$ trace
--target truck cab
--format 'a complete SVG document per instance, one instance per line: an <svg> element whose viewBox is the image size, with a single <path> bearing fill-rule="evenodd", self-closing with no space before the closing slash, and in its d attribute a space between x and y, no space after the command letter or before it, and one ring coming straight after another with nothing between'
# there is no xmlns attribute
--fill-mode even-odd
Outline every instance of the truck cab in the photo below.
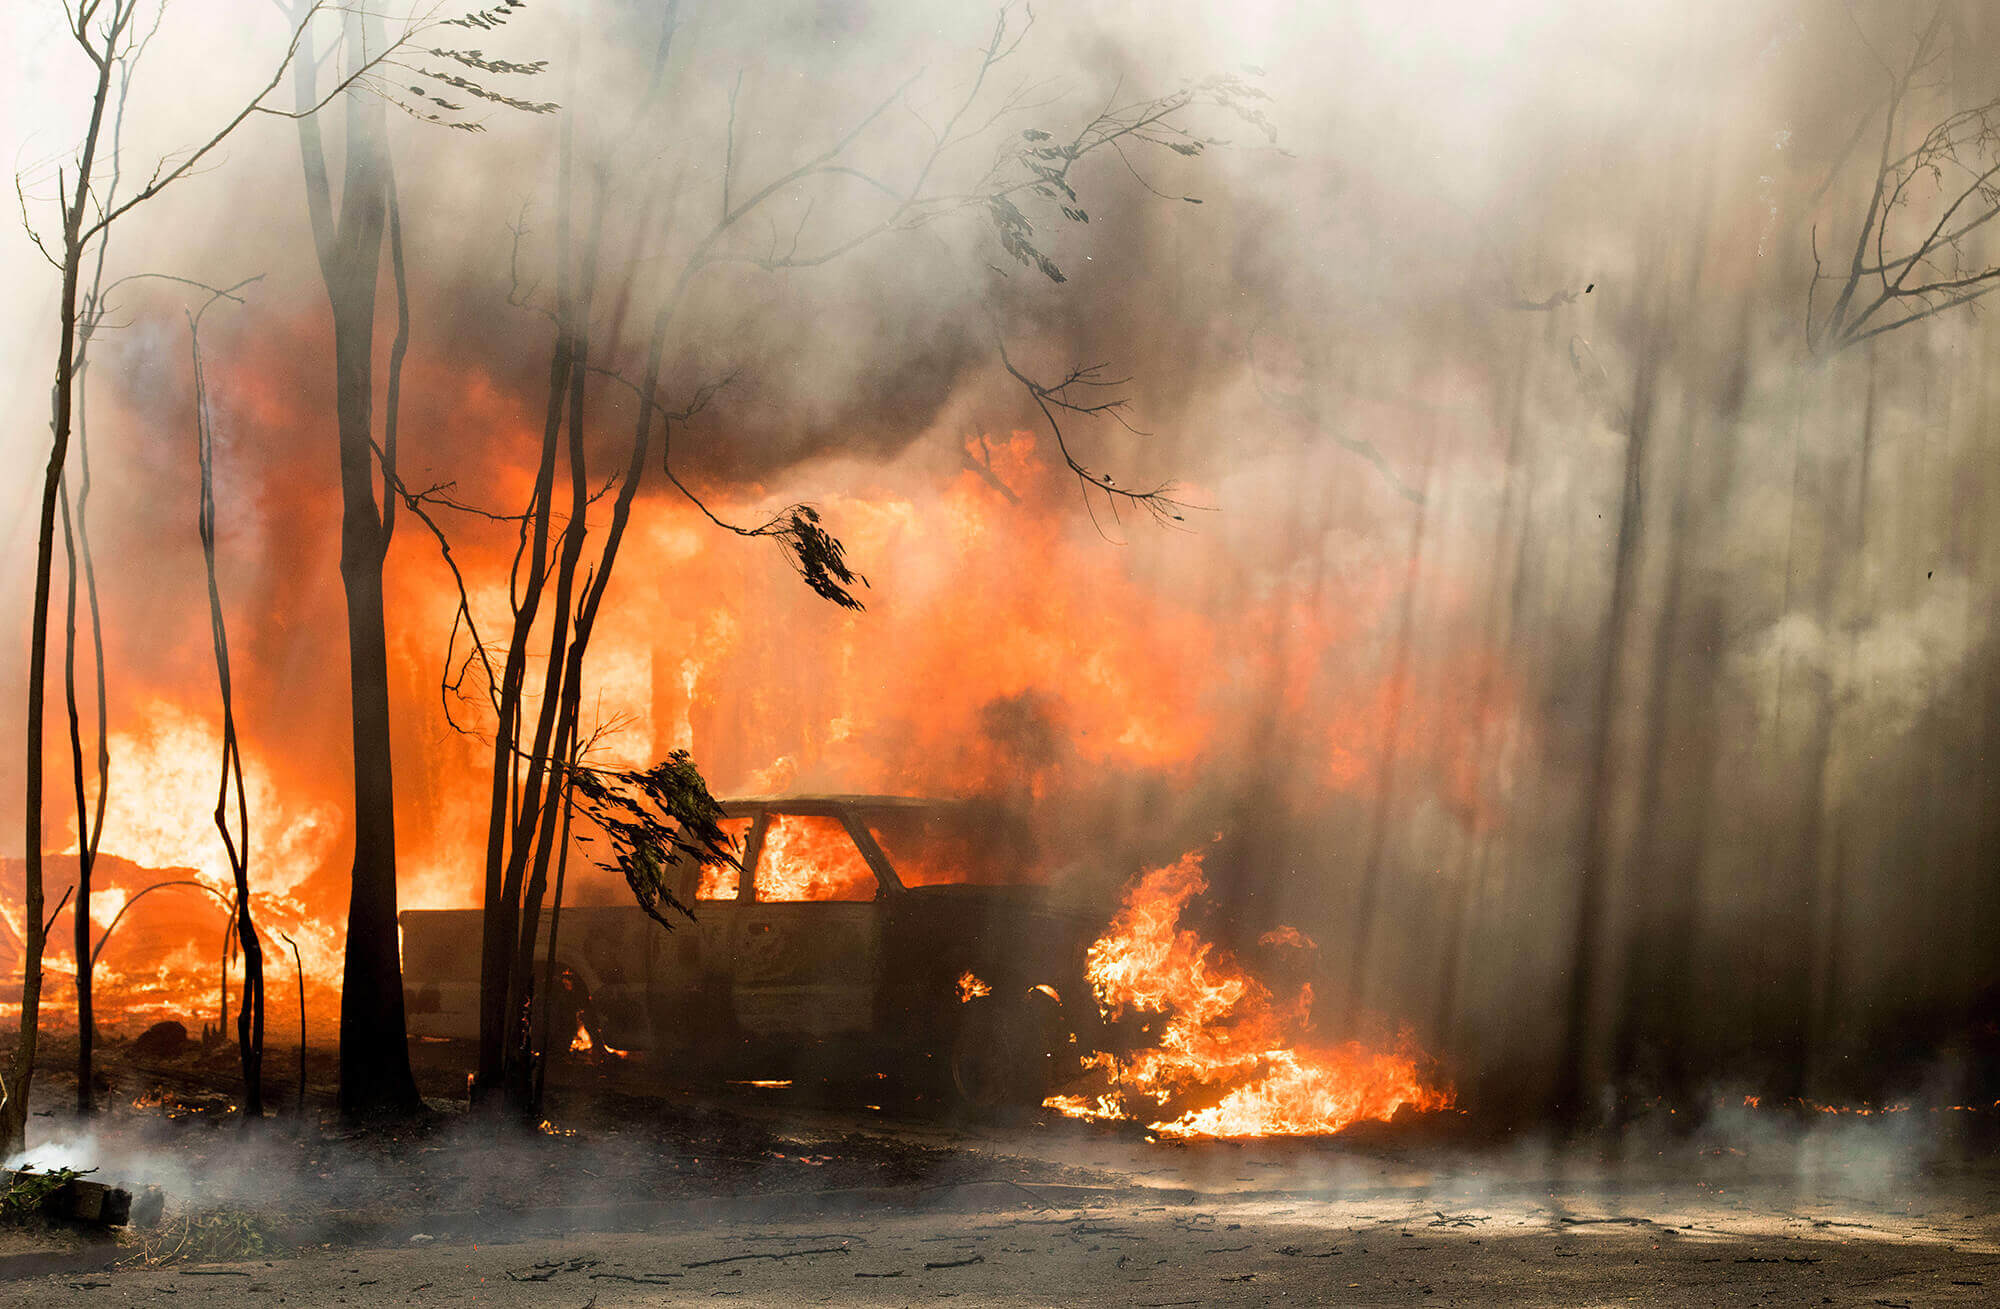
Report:
<svg viewBox="0 0 2000 1309"><path fill-rule="evenodd" d="M694 916L670 932L634 906L564 909L557 944L560 1048L574 1039L621 1052L649 1051L681 1066L752 1078L883 1076L949 1087L972 1100L1022 1099L1057 1074L1078 1009L1095 1017L1082 981L1083 953L1102 919L1060 907L1028 877L1032 853L1023 828L990 805L882 796L797 796L727 801L725 826L736 839L742 867L677 864L677 894ZM480 910L444 910L402 914L409 1025L413 1035L476 1038ZM537 950L546 961L551 917L545 913Z"/></svg>

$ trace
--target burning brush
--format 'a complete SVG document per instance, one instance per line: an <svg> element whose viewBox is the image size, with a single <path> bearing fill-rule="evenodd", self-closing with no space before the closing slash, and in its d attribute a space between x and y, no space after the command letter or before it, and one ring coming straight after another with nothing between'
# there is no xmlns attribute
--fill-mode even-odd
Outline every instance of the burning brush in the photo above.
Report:
<svg viewBox="0 0 2000 1309"><path fill-rule="evenodd" d="M1100 1010L1108 1022L1134 1015L1155 1015L1147 1027L1154 1044L1122 1055L1100 1050L1088 1057L1084 1092L1051 1096L1045 1106L1077 1118L1136 1120L1167 1136L1228 1137L1328 1134L1365 1120L1388 1120L1406 1104L1421 1112L1449 1108L1452 1092L1426 1082L1415 1053L1375 1051L1355 1042L1319 1048L1299 1042L1310 1021L1311 987L1303 985L1292 1004L1279 1004L1269 989L1179 920L1188 903L1208 888L1199 853L1190 853L1174 864L1148 872L1126 891L1120 912L1088 953L1087 975ZM1308 937L1280 928L1272 943L1308 948Z"/></svg>

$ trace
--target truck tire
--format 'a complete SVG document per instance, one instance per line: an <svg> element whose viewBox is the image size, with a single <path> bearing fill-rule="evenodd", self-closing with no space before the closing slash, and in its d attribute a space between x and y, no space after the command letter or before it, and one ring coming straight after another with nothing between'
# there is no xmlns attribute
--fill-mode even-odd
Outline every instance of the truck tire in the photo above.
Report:
<svg viewBox="0 0 2000 1309"><path fill-rule="evenodd" d="M1025 990L1019 995L988 995L963 1004L949 1062L952 1088L959 1102L974 1109L1031 1108L1040 1106L1055 1080L1056 1062L1062 1050L1061 1008L1041 991Z"/></svg>

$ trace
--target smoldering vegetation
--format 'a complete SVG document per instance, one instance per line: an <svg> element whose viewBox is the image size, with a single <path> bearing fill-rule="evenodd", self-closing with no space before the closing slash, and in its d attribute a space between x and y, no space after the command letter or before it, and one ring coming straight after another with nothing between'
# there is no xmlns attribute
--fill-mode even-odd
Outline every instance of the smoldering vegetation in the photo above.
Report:
<svg viewBox="0 0 2000 1309"><path fill-rule="evenodd" d="M2000 1095L1993 734L2000 723L1990 322L1949 288L1906 307L1941 311L1847 346L1822 334L1853 265L1863 301L1905 268L1940 284L1978 278L2000 255L1983 224L1912 256L1992 208L1993 144L2000 26L1977 5L1862 6L1550 4L1363 4L1323 14L1173 6L1044 15L994 94L1008 134L1075 121L1124 87L1155 93L1223 71L1253 78L1264 122L1209 104L1204 156L1098 161L1086 222L1049 228L1062 286L999 253L983 218L888 233L827 268L726 270L691 292L663 386L677 396L732 378L673 440L677 472L725 512L813 499L871 581L866 615L833 615L757 543L713 538L669 487L647 500L652 534L625 568L597 690L634 758L690 746L717 790L984 792L1034 812L1041 874L1109 901L1132 872L1204 847L1212 890L1201 929L1245 958L1313 982L1320 1037L1411 1035L1476 1107L1504 1115L1701 1114L1721 1100L1853 1107L1989 1105ZM578 113L606 204L603 358L629 366L663 290L650 276L713 221L727 164L739 188L779 175L921 68L909 102L863 143L872 167L908 170L993 20L982 5L690 6L671 125L623 133L648 50L645 6L601 5L578 27L538 8L507 37ZM163 226L121 258L223 282L266 270L253 302L211 330L233 590L251 606L244 736L281 797L259 822L340 825L339 687L322 335L285 143L256 141L210 182L226 221ZM414 283L405 476L496 507L521 487L541 402L552 125L497 121L479 138L398 125ZM115 708L145 772L149 705L192 700L201 665L178 425L188 401L171 297L134 290L133 325L104 348L105 556L149 561L110 569ZM437 721L449 588L429 543L407 530L391 559L407 881L427 903L469 903L479 822L478 749ZM1140 432L1100 421L1083 438L1091 468L1187 487L1190 533L1119 519L1063 470L1046 425L996 361L996 337L1043 373L1108 359ZM865 177L786 195L745 250L783 250L795 226L836 244L880 215ZM299 901L338 904L342 843L331 836L300 851ZM630 401L609 378L593 394L592 461L615 459ZM1305 960L1257 945L1279 923L1317 942ZM506 533L467 525L468 555L501 562Z"/></svg>
<svg viewBox="0 0 2000 1309"><path fill-rule="evenodd" d="M599 1106L567 1121L585 1126L495 1132L492 1125L445 1117L383 1133L344 1131L316 1123L255 1127L218 1120L214 1105L168 1097L155 1113L124 1116L53 1135L9 1160L9 1167L75 1170L137 1191L157 1186L167 1198L160 1222L135 1235L140 1248L153 1260L237 1259L322 1244L407 1246L454 1239L511 1243L539 1233L646 1230L690 1210L716 1219L730 1213L725 1194L781 1211L786 1197L894 1186L943 1186L986 1177L992 1163L945 1148L835 1131L796 1130L723 1112L663 1111L655 1102L615 1123Z"/></svg>

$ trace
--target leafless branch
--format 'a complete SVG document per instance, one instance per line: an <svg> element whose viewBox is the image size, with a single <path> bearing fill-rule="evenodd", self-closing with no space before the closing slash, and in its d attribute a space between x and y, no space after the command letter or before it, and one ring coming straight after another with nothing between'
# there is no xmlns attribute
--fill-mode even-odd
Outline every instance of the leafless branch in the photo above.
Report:
<svg viewBox="0 0 2000 1309"><path fill-rule="evenodd" d="M1110 417L1135 432L1123 415L1128 403L1123 396L1089 394L1125 385L1123 380L1104 379L1100 364L1074 368L1052 385L1038 381L1015 364L996 323L993 338L1003 367L1024 389L1040 411L1068 468L1078 481L1086 506L1096 518L1091 492L1100 494L1116 518L1124 508L1141 509L1160 526L1184 527L1186 512L1204 508L1178 498L1176 484L1168 482L1146 490L1121 485L1109 474L1090 469L1075 457L1059 416Z"/></svg>
<svg viewBox="0 0 2000 1309"><path fill-rule="evenodd" d="M1978 299L2000 287L2000 263L1977 257L1968 248L1969 239L2000 215L2000 97L1947 115L1926 131L1915 148L1898 154L1899 125L1907 116L1913 91L1925 88L1919 78L1943 55L1944 4L1937 5L1901 71L1892 71L1872 44L1868 47L1890 78L1877 166L1844 274L1828 274L1819 254L1816 225L1810 239L1814 267L1806 302L1807 349L1823 357ZM1934 194L1936 215L1926 228L1892 252L1896 223L1928 194ZM1835 282L1839 288L1823 317L1817 310L1821 282Z"/></svg>
<svg viewBox="0 0 2000 1309"><path fill-rule="evenodd" d="M252 115L259 113L293 119L311 115L364 78L415 34L417 27L409 28L372 58L352 70L323 97L303 108L284 110L265 105L262 100L274 90L293 63L311 20L327 5L327 0L312 0L296 23L284 56L267 81L249 101L206 140L187 153L177 164L168 165L170 157L161 159L145 185L124 201L110 208L81 234L86 242L123 215L186 176Z"/></svg>
<svg viewBox="0 0 2000 1309"><path fill-rule="evenodd" d="M1011 505L1019 505L1020 498L997 473L993 466L990 446L985 435L967 439L960 449L962 465L998 492ZM973 453L972 445L976 441L979 453L976 458Z"/></svg>

